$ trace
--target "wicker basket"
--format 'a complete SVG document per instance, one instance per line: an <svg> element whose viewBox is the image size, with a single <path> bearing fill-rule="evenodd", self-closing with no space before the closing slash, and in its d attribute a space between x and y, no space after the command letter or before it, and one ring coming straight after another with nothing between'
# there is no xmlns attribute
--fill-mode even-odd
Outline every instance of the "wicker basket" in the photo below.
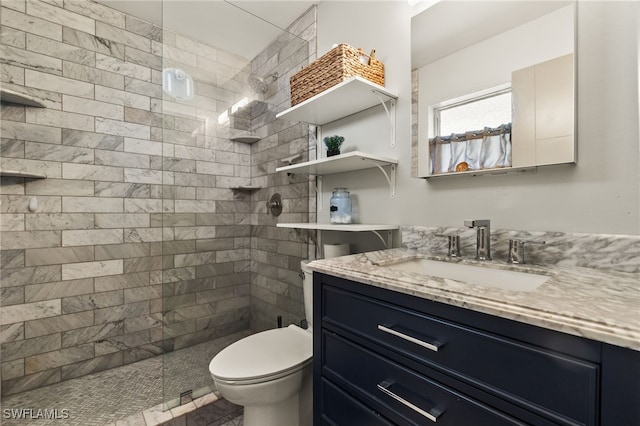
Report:
<svg viewBox="0 0 640 426"><path fill-rule="evenodd" d="M315 61L304 68L290 78L291 96L291 107L306 100L353 76L359 76L384 87L384 63L370 57L352 46L345 44L340 44ZM368 64L361 63L361 54L368 58Z"/></svg>

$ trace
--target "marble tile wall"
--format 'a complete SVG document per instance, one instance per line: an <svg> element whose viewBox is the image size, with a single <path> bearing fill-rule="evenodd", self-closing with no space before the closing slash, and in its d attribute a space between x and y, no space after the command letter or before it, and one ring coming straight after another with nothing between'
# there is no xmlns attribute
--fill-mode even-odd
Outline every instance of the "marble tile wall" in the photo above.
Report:
<svg viewBox="0 0 640 426"><path fill-rule="evenodd" d="M288 100L288 77L314 54L315 43L302 42L291 35L280 37L252 62L90 1L60 2L33 0L2 0L0 51L2 86L38 97L47 107L40 109L2 104L0 150L2 168L47 174L47 180L3 178L0 190L0 268L0 328L2 393L8 395L125 364L247 329L273 327L276 311L292 322L301 319L302 293L296 270L307 249L304 240L274 226L276 221L266 214L263 201L276 189L286 197L285 215L304 216L308 210L308 181L273 173L279 158L309 151L308 126L271 120ZM218 124L217 117L245 96L254 101L249 115L252 128L264 138L253 146L229 140L237 129ZM178 101L162 94L161 68L180 66L196 80L196 96L191 101ZM273 69L281 73L276 88L264 95L254 94L246 83L250 71L265 75ZM292 32L309 41L315 37L315 12L310 12L292 26ZM231 188L257 184L266 188L253 194ZM32 213L28 208L31 197L38 197L38 209Z"/></svg>
<svg viewBox="0 0 640 426"><path fill-rule="evenodd" d="M288 28L288 32L276 40L252 61L251 70L261 76L277 72L281 75L264 96L269 108L265 113L252 117L252 127L264 138L252 146L252 183L263 188L252 195L251 234L252 259L251 302L251 327L255 332L276 327L278 315L283 317L283 324L298 323L305 317L300 273L300 261L308 258L309 246L306 235L291 229L275 228L277 222L306 222L310 220L311 199L315 200L313 186L306 176L275 173L276 167L287 165L281 159L297 157L293 162L302 162L315 157L315 128L306 124L290 122L283 119L272 120L276 113L290 107L290 77L316 58L316 8L312 7ZM275 193L281 194L283 199L283 212L278 218L269 215L265 202Z"/></svg>

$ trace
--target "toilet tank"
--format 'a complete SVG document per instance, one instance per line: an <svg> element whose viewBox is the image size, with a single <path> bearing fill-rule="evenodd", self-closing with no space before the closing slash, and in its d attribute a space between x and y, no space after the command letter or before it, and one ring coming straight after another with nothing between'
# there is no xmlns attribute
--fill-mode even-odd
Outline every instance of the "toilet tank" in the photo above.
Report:
<svg viewBox="0 0 640 426"><path fill-rule="evenodd" d="M301 266L303 281L303 288L304 302L305 314L309 327L313 326L312 325L313 317L313 301L312 297L313 293L313 276L312 271L307 264L312 260L301 260Z"/></svg>

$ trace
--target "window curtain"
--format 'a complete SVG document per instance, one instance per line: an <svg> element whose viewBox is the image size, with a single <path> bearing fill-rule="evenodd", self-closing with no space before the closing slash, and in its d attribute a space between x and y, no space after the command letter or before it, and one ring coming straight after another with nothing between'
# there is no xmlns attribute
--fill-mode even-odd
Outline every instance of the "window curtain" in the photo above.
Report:
<svg viewBox="0 0 640 426"><path fill-rule="evenodd" d="M472 131L444 137L439 136L429 140L431 163L431 174L437 174L461 171L467 171L511 167L511 122L495 128L486 128L480 131Z"/></svg>

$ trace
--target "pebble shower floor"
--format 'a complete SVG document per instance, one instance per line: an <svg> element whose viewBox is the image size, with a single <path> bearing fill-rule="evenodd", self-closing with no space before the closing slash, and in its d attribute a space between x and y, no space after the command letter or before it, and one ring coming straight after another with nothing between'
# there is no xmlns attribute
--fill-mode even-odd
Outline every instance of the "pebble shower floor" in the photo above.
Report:
<svg viewBox="0 0 640 426"><path fill-rule="evenodd" d="M150 424L144 422L142 412L163 402L163 389L177 389L213 387L213 382L208 373L208 362L221 349L206 342L178 351L159 356L120 367L2 398L1 404L2 416L0 423L4 426L23 426L35 423L39 426L57 425L72 426L93 426L116 425L144 426ZM57 410L61 416L63 409L68 411L69 419L51 419L23 420L6 419L4 415L6 409L33 409L35 413L38 409ZM221 417L218 422L201 424L215 424L223 426L242 426L242 418L236 408L224 407L218 410Z"/></svg>

